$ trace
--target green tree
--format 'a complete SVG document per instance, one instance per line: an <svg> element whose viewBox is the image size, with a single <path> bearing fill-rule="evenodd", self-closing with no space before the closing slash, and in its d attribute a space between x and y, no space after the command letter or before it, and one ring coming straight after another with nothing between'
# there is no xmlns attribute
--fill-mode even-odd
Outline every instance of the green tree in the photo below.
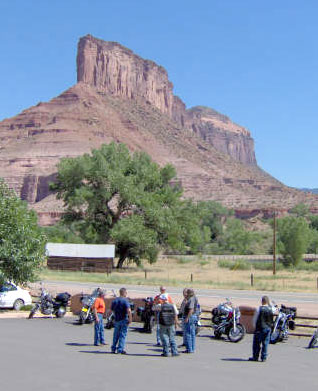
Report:
<svg viewBox="0 0 318 391"><path fill-rule="evenodd" d="M160 168L146 153L136 152L131 156L126 146L122 144L110 143L91 153L75 158L68 158L62 159L58 166L58 173L56 182L51 187L57 191L57 197L64 200L66 211L62 221L67 224L72 223L83 240L88 243L105 243L114 242L119 260L117 267L122 267L125 260L131 260L139 264L142 258L146 259L150 262L155 262L159 251L165 247L181 250L185 250L189 245L195 252L204 240L204 236L201 231L199 217L195 212L195 206L189 201L181 200L182 191L179 187L171 185L171 181L175 176L175 169L170 164Z"/></svg>
<svg viewBox="0 0 318 391"><path fill-rule="evenodd" d="M243 222L238 219L233 218L228 220L225 228L224 233L219 243L221 248L223 249L225 253L242 254L246 255L251 253L251 246L253 242L253 238L254 236L252 232L246 230L244 226Z"/></svg>
<svg viewBox="0 0 318 391"><path fill-rule="evenodd" d="M311 231L308 223L304 217L299 217L289 216L277 220L277 236L278 252L282 254L284 264L288 266L291 265L296 266L302 259L303 254L305 253L307 249L311 239Z"/></svg>
<svg viewBox="0 0 318 391"><path fill-rule="evenodd" d="M310 211L310 210L309 206L303 203L300 203L298 204L290 210L290 213L296 216L297 217L306 217L309 215Z"/></svg>
<svg viewBox="0 0 318 391"><path fill-rule="evenodd" d="M2 280L12 280L19 284L23 284L36 279L38 270L45 258L45 248L46 238L42 233L37 224L37 217L34 211L28 210L27 204L19 199L13 190L9 189L2 179L0 182L0 271Z"/></svg>
<svg viewBox="0 0 318 391"><path fill-rule="evenodd" d="M202 201L198 203L198 213L200 213L201 219L201 223L203 227L208 227L210 231L210 239L211 241L215 240L223 234L223 227L226 221L229 216L233 215L233 211L228 209L219 203L215 201Z"/></svg>
<svg viewBox="0 0 318 391"><path fill-rule="evenodd" d="M78 236L71 225L70 226L66 226L60 223L57 224L53 226L42 227L42 231L45 235L47 237L47 241L49 242L58 243L82 243L84 242L82 238Z"/></svg>

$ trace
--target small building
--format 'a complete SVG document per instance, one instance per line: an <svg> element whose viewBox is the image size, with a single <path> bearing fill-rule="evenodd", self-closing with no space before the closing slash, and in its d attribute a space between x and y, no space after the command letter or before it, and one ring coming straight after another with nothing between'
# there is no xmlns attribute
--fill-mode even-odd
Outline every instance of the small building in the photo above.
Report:
<svg viewBox="0 0 318 391"><path fill-rule="evenodd" d="M112 271L115 253L115 245L104 245L82 244L58 243L47 243L46 247L47 257L47 267L52 270L79 271L90 272L109 273Z"/></svg>

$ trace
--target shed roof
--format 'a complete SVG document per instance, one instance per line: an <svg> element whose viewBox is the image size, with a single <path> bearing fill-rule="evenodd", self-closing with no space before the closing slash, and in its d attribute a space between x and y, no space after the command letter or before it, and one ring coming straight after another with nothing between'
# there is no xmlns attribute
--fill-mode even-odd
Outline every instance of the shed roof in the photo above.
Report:
<svg viewBox="0 0 318 391"><path fill-rule="evenodd" d="M64 257L83 258L114 258L115 254L115 245L112 244L108 245L79 244L62 243L47 243L46 247L46 251L48 256Z"/></svg>

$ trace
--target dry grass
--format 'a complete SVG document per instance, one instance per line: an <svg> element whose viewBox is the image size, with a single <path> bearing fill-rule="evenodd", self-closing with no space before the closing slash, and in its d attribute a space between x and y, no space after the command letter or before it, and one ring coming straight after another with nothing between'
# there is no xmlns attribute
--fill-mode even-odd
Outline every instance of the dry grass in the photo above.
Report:
<svg viewBox="0 0 318 391"><path fill-rule="evenodd" d="M279 270L274 277L272 271L262 270L254 270L252 263L249 270L231 270L219 267L216 259L212 260L206 256L201 257L161 257L158 262L152 265L145 263L144 267L140 268L132 266L120 271L114 271L109 276L97 273L73 272L57 272L44 269L40 278L54 280L68 280L94 282L109 283L121 283L141 285L142 284L152 285L165 284L172 286L181 286L190 285L203 288L247 289L271 291L288 291L317 292L317 284L318 272L312 271L305 271ZM253 273L254 281L254 285L251 287L251 273ZM191 274L193 280L191 284Z"/></svg>

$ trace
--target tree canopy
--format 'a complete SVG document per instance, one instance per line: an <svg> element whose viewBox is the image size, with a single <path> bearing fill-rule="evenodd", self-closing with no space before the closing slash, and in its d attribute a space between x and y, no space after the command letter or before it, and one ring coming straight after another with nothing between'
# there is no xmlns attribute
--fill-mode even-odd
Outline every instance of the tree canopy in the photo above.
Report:
<svg viewBox="0 0 318 391"><path fill-rule="evenodd" d="M34 211L28 210L27 204L19 199L12 189L11 191L2 179L0 181L0 274L0 280L11 280L17 283L23 284L36 279L39 268L45 258L45 245L46 239L37 224L37 217Z"/></svg>
<svg viewBox="0 0 318 391"><path fill-rule="evenodd" d="M312 238L310 229L308 223L304 217L299 217L289 216L277 220L278 246L278 250L282 255L284 264L287 266L291 265L296 266L302 259L303 254L305 253Z"/></svg>
<svg viewBox="0 0 318 391"><path fill-rule="evenodd" d="M191 201L182 199L182 189L171 183L176 174L174 167L168 164L162 167L152 161L146 153L138 152L131 154L125 145L113 142L82 156L62 159L58 165L58 172L56 182L52 185L52 189L57 191L57 197L63 200L66 208L63 223L72 224L86 243L105 243L114 242L119 260L117 267L121 267L127 258L139 264L142 258L146 259L150 262L155 262L159 251L163 248L170 248L180 250L190 248L194 251L198 250L206 238L206 230L202 231L200 224L200 217Z"/></svg>

